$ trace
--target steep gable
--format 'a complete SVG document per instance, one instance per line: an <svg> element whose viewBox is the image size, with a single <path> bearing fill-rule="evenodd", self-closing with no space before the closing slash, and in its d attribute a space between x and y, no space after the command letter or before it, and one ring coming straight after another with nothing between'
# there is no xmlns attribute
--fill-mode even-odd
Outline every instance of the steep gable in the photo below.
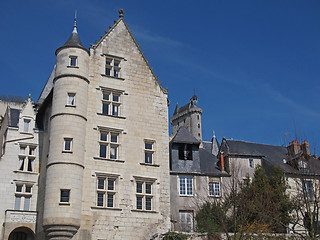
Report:
<svg viewBox="0 0 320 240"><path fill-rule="evenodd" d="M115 24L107 31L105 31L105 35L101 37L99 41L97 40L95 45L91 44L91 49L100 53L100 54L104 54L115 55L115 53L109 50L107 46L109 44L119 37L120 33L122 36L127 35L126 38L127 41L123 41L119 44L123 50L129 50L132 52L137 52L145 63L149 72L152 76L152 80L158 85L163 93L167 94L167 88L162 88L161 83L157 80L157 76L154 74L153 69L149 64L147 59L145 58L144 54L141 50L139 45L137 44L136 40L133 36L131 31L129 30L128 26L129 25L124 22L123 17L120 17L118 21L115 21ZM121 56L119 57L123 57L125 56ZM127 56L127 54L124 55Z"/></svg>

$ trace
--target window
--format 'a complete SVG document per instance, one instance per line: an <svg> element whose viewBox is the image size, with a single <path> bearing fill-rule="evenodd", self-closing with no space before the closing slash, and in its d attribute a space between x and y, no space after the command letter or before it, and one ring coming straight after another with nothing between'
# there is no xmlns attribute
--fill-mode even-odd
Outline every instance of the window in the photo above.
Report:
<svg viewBox="0 0 320 240"><path fill-rule="evenodd" d="M180 225L180 231L188 232L192 232L193 230L193 215L193 211L189 211L181 210L179 211Z"/></svg>
<svg viewBox="0 0 320 240"><path fill-rule="evenodd" d="M179 194L182 196L192 196L193 194L193 177L191 176L179 176Z"/></svg>
<svg viewBox="0 0 320 240"><path fill-rule="evenodd" d="M248 177L244 179L243 180L243 187L246 188L248 187L250 183L250 179Z"/></svg>
<svg viewBox="0 0 320 240"><path fill-rule="evenodd" d="M99 147L100 145L99 153L99 157L102 158L114 160L118 159L119 139L119 135L118 133L103 131L100 132Z"/></svg>
<svg viewBox="0 0 320 240"><path fill-rule="evenodd" d="M97 180L97 203L96 203L98 207L103 207L114 208L115 206L116 185L116 177L114 176L105 176L101 177L98 177Z"/></svg>
<svg viewBox="0 0 320 240"><path fill-rule="evenodd" d="M209 196L219 197L221 196L220 189L220 182L209 182Z"/></svg>
<svg viewBox="0 0 320 240"><path fill-rule="evenodd" d="M120 104L120 94L112 93L114 92L103 92L102 105L102 114L107 115L115 116L119 116Z"/></svg>
<svg viewBox="0 0 320 240"><path fill-rule="evenodd" d="M69 66L76 67L77 65L77 57L75 56L70 56L69 59L70 59Z"/></svg>
<svg viewBox="0 0 320 240"><path fill-rule="evenodd" d="M145 181L141 180L137 180L136 183L136 209L139 210L144 210L151 211L152 209L153 190L152 189L153 182Z"/></svg>
<svg viewBox="0 0 320 240"><path fill-rule="evenodd" d="M192 160L192 145L190 144L180 144L179 147L179 159L182 160Z"/></svg>
<svg viewBox="0 0 320 240"><path fill-rule="evenodd" d="M198 128L200 128L200 124L198 124Z"/></svg>
<svg viewBox="0 0 320 240"><path fill-rule="evenodd" d="M29 132L30 124L30 120L28 119L24 119L24 129L23 127L24 131L23 129L24 132Z"/></svg>
<svg viewBox="0 0 320 240"><path fill-rule="evenodd" d="M249 166L250 168L254 168L254 163L253 159L249 159Z"/></svg>
<svg viewBox="0 0 320 240"><path fill-rule="evenodd" d="M105 71L105 75L110 76L114 76L112 77L119 78L120 76L120 60L108 57L106 59Z"/></svg>
<svg viewBox="0 0 320 240"><path fill-rule="evenodd" d="M60 192L60 203L69 203L70 197L70 189L61 189Z"/></svg>
<svg viewBox="0 0 320 240"><path fill-rule="evenodd" d="M305 191L304 191L308 200L312 201L314 198L313 199L314 195L313 190L313 185L312 181L308 180L306 181L305 182Z"/></svg>
<svg viewBox="0 0 320 240"><path fill-rule="evenodd" d="M33 172L34 170L34 164L36 156L36 148L35 146L25 145L21 145L20 148L19 155L18 170L20 171L29 172Z"/></svg>
<svg viewBox="0 0 320 240"><path fill-rule="evenodd" d="M154 146L154 142L149 141L145 141L145 150L144 148L145 156L145 163L148 164L152 164L155 162L153 162Z"/></svg>
<svg viewBox="0 0 320 240"><path fill-rule="evenodd" d="M69 106L75 106L75 93L68 93L67 104Z"/></svg>
<svg viewBox="0 0 320 240"><path fill-rule="evenodd" d="M70 138L64 138L64 147L63 151L67 152L71 152L72 150L72 140L74 139Z"/></svg>
<svg viewBox="0 0 320 240"><path fill-rule="evenodd" d="M29 211L30 210L30 206L32 194L31 190L32 188L32 186L25 184L21 183L17 183L16 185L15 194L15 198L14 209L17 210Z"/></svg>

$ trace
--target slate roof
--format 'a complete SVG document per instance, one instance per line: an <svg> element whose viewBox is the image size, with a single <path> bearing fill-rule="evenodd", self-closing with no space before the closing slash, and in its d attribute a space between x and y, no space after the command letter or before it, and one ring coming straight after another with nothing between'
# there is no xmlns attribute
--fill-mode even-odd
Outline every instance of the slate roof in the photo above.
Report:
<svg viewBox="0 0 320 240"><path fill-rule="evenodd" d="M212 143L210 142L203 141L202 144L203 148L207 151L211 153L212 151Z"/></svg>
<svg viewBox="0 0 320 240"><path fill-rule="evenodd" d="M10 108L9 111L9 124L7 124L11 127L18 127L19 120L20 110L18 109Z"/></svg>
<svg viewBox="0 0 320 240"><path fill-rule="evenodd" d="M229 154L242 155L263 156L269 158L282 158L287 159L287 149L286 147L270 145L255 143L248 142L237 140L227 140L228 148L228 152Z"/></svg>
<svg viewBox="0 0 320 240"><path fill-rule="evenodd" d="M171 141L173 143L178 143L195 144L200 144L200 141L195 138L184 126L181 126L177 132L176 134Z"/></svg>
<svg viewBox="0 0 320 240"><path fill-rule="evenodd" d="M75 27L71 35L65 44L56 50L56 55L57 53L57 52L64 48L73 47L82 49L88 52L88 50L83 46L81 41L79 37L77 32L76 27Z"/></svg>
<svg viewBox="0 0 320 240"><path fill-rule="evenodd" d="M237 140L227 140L228 152L229 155L260 157L264 160L264 164L271 166L278 166L286 173L296 174L300 174L299 170L293 167L287 163L289 159L287 148L282 146L268 145L264 144L254 143ZM314 157L310 156L309 163L313 166L312 169L316 169L316 173L320 173L320 161Z"/></svg>
<svg viewBox="0 0 320 240"><path fill-rule="evenodd" d="M200 167L201 173L206 175L225 176L229 176L229 174L225 172L221 172L217 167L217 163L218 159L213 155L209 152L202 148L199 149L200 161Z"/></svg>
<svg viewBox="0 0 320 240"><path fill-rule="evenodd" d="M199 156L198 163L197 159L193 159L193 161L197 162L196 164L200 164L200 166L198 165L197 166L198 170L200 168L200 173L197 169L197 174L203 175L214 176L229 176L229 174L225 172L221 172L217 167L217 164L218 160L215 156L211 154L211 143L209 142L202 142L202 143L204 147L203 148L199 148ZM179 143L192 144L196 144L199 146L200 142L183 126L181 126L176 134L173 138L170 143L174 143L179 144ZM181 165L180 166L181 169L178 171L185 173L191 173ZM181 160L175 159L172 160L175 161L179 161ZM192 172L193 174L196 172Z"/></svg>
<svg viewBox="0 0 320 240"><path fill-rule="evenodd" d="M190 107L190 103L187 104L179 108L177 104L175 110L174 112L174 115L178 113L183 112L189 109Z"/></svg>

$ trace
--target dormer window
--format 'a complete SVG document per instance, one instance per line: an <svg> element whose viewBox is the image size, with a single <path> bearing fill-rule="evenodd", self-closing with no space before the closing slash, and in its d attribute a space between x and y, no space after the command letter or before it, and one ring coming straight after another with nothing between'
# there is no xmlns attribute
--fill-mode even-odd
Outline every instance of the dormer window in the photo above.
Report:
<svg viewBox="0 0 320 240"><path fill-rule="evenodd" d="M69 59L69 66L74 67L78 66L77 65L77 57L75 56L70 56Z"/></svg>
<svg viewBox="0 0 320 240"><path fill-rule="evenodd" d="M190 144L180 144L179 147L179 160L192 160L192 145Z"/></svg>

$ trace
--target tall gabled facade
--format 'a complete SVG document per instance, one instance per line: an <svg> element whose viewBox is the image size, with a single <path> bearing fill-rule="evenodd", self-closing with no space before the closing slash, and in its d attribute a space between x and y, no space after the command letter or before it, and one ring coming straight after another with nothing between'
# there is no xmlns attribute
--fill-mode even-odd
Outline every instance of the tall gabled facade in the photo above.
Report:
<svg viewBox="0 0 320 240"><path fill-rule="evenodd" d="M39 99L39 113L37 118L41 131L41 176L39 186L44 194L39 198L38 207L39 211L38 238L57 239L149 239L154 235L168 232L170 224L169 179L168 116L167 93L160 85L135 41L123 19L123 11L119 11L120 17L106 34L87 51L81 43L75 26L72 34L66 43L56 51L57 58L56 65Z"/></svg>
<svg viewBox="0 0 320 240"><path fill-rule="evenodd" d="M0 143L1 147L0 154L1 184L0 188L1 192L0 205L0 238L5 240L24 239L34 239L37 215L36 209L38 190L39 162L38 130L35 124L36 112L34 109L34 105L29 95L27 102L18 104L16 103L6 103L8 106L2 119L0 130Z"/></svg>

